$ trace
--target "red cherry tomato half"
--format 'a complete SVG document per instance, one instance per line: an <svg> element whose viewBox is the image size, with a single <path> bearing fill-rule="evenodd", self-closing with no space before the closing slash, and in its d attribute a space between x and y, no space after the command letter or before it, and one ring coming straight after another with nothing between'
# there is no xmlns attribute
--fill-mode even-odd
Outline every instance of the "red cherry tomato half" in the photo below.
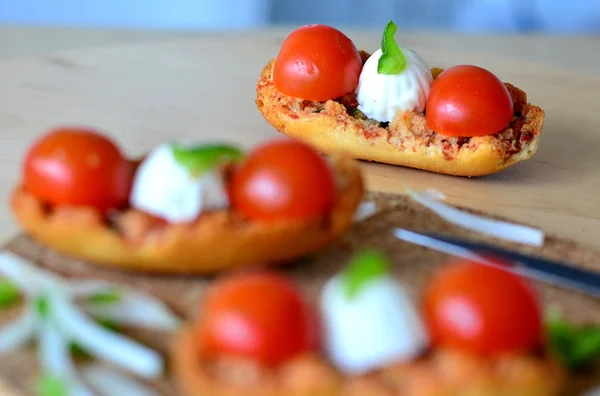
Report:
<svg viewBox="0 0 600 396"><path fill-rule="evenodd" d="M344 95L352 91L357 87L362 67L362 62L359 52L350 39L340 31L330 26L316 24L301 27L292 32L285 40L276 59L273 72L273 80L275 88L280 92L286 95L307 100L322 101L333 99Z"/></svg>
<svg viewBox="0 0 600 396"><path fill-rule="evenodd" d="M123 156L115 143L108 138L93 130L74 128L64 128L50 131L35 142L26 154L23 170L23 183L25 190L42 200L54 205L72 205L93 206L102 211L127 205L133 176L133 169L129 161Z"/></svg>
<svg viewBox="0 0 600 396"><path fill-rule="evenodd" d="M444 268L432 279L425 293L424 300L425 317L433 342L439 345L453 347L483 355L511 352L529 351L541 345L543 336L541 308L533 291L524 279L505 270L464 260L460 260Z"/></svg>
<svg viewBox="0 0 600 396"><path fill-rule="evenodd" d="M324 159L306 144L291 140L276 140L257 147L233 174L229 187L232 206L247 218L265 221L318 217L327 213L334 205L336 192L332 173Z"/></svg>
<svg viewBox="0 0 600 396"><path fill-rule="evenodd" d="M305 302L300 292L292 282L283 276L269 273L252 273L236 276L222 281L213 288L206 298L202 306L197 326L197 335L202 354L209 358L223 356L247 358L269 366L277 365L290 359L301 353L318 349L318 329L316 317Z"/></svg>
<svg viewBox="0 0 600 396"><path fill-rule="evenodd" d="M513 115L513 102L507 87L492 73L480 67L468 65L461 65L446 69L434 80L426 106L426 121L429 128L443 135L466 137L490 135L500 132L508 127Z"/></svg>

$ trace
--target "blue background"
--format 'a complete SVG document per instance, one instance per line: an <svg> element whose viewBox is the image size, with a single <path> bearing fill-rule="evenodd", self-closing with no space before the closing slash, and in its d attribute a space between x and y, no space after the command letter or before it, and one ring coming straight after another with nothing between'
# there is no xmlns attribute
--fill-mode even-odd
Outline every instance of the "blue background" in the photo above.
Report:
<svg viewBox="0 0 600 396"><path fill-rule="evenodd" d="M403 29L426 29L449 30L461 32L547 32L561 34L600 34L600 0L362 0L119 0L0 0L0 23L75 26L176 29L216 29L249 28L285 23L294 25L315 22L361 27L382 27L388 19L394 19Z"/></svg>

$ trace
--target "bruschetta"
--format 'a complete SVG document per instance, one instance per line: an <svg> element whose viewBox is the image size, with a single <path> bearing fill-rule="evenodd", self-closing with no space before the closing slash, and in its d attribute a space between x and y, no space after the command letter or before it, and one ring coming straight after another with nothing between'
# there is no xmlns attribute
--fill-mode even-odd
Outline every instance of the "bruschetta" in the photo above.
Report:
<svg viewBox="0 0 600 396"><path fill-rule="evenodd" d="M95 130L78 128L59 128L46 133L34 143L27 153L20 182L13 190L11 201L12 212L23 230L36 240L67 255L94 263L129 270L164 273L211 273L239 267L282 263L319 250L339 236L348 228L363 194L363 182L359 168L353 160L340 156L326 160L305 144L287 139L269 141L249 152L228 144L214 143L191 144L170 143L159 146L141 160L128 160L109 137Z"/></svg>
<svg viewBox="0 0 600 396"><path fill-rule="evenodd" d="M286 38L277 57L268 62L260 75L256 88L256 105L263 116L276 130L290 137L310 144L323 153L348 155L357 159L409 167L455 176L480 176L495 173L533 156L537 152L546 114L541 108L530 103L524 91L509 83L504 83L490 71L474 65L457 65L446 69L432 68L412 49L399 46L395 40L396 27L391 21L385 28L381 48L371 54L357 49L349 38L333 27L322 25L309 25L298 28Z"/></svg>

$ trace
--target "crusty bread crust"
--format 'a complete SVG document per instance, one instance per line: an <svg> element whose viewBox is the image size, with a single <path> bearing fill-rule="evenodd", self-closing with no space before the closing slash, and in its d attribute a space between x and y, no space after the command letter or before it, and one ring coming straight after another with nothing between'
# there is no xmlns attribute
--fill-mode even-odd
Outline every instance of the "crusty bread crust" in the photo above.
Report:
<svg viewBox="0 0 600 396"><path fill-rule="evenodd" d="M524 355L510 355L493 358L480 358L452 350L441 350L433 352L429 356L414 362L391 366L371 375L347 377L341 375L329 365L323 357L316 355L303 355L273 370L244 365L236 368L233 362L220 370L213 368L201 359L200 351L192 327L188 325L173 340L170 355L175 384L179 393L184 396L396 396L432 396L481 395L508 396L549 396L558 395L563 385L564 375L558 365L546 358Z"/></svg>
<svg viewBox="0 0 600 396"><path fill-rule="evenodd" d="M287 261L317 251L343 233L351 223L356 209L362 198L364 188L359 166L355 161L347 158L337 157L330 160L336 178L337 188L337 200L332 211L326 217L310 220L290 220L265 223L244 221L231 211L225 210L211 212L201 215L196 222L189 224L168 224L141 212L129 209L119 214L109 223L103 215L93 208L85 207L59 207L48 209L40 200L24 191L20 186L14 189L11 201L12 211L22 228L34 238L46 245L72 257L120 269L159 273L192 273L205 274L247 266L274 264Z"/></svg>
<svg viewBox="0 0 600 396"><path fill-rule="evenodd" d="M272 71L275 60L271 60L263 70L256 87L256 105L266 120L278 131L290 137L310 144L325 154L343 153L359 159L403 166L456 176L481 176L497 172L521 161L531 158L537 152L545 115L542 109L527 102L526 93L506 82L515 106L515 116L506 130L496 135L467 138L447 138L427 128L424 114L412 112L399 113L389 125L385 126L375 121L354 113L357 105L355 95L351 93L345 97L324 102L313 102L289 97L277 91L272 83ZM431 69L435 78L440 73L441 69ZM363 59L369 57L363 53Z"/></svg>

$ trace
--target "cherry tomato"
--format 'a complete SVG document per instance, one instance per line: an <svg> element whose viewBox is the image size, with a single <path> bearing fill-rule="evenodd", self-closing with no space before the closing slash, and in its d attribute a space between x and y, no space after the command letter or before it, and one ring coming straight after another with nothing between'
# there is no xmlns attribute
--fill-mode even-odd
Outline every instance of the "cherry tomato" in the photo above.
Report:
<svg viewBox="0 0 600 396"><path fill-rule="evenodd" d="M362 67L361 56L352 41L340 31L330 26L316 24L303 26L292 32L285 40L276 59L273 72L273 80L275 88L280 92L286 95L312 101L324 101L337 98L351 92L357 87Z"/></svg>
<svg viewBox="0 0 600 396"><path fill-rule="evenodd" d="M23 170L23 182L25 190L39 198L53 205L72 205L93 206L103 211L127 205L133 176L133 168L127 159L123 156L115 143L108 138L93 130L76 128L63 128L50 131L35 142L26 154Z"/></svg>
<svg viewBox="0 0 600 396"><path fill-rule="evenodd" d="M282 276L273 273L257 272L238 275L222 281L210 291L202 306L197 327L197 335L202 354L207 357L232 356L251 359L268 366L274 366L286 361L301 353L316 350L318 346L318 327L316 317L304 300L300 292L293 282Z"/></svg>
<svg viewBox="0 0 600 396"><path fill-rule="evenodd" d="M524 279L503 269L464 260L460 260L444 268L434 277L426 290L424 298L425 317L433 342L439 345L454 347L478 354L487 355L507 352L528 351L540 346L543 338L541 308L533 291Z"/></svg>
<svg viewBox="0 0 600 396"><path fill-rule="evenodd" d="M498 133L507 128L513 116L513 103L509 92L505 85L492 73L480 67L468 65L460 65L446 69L434 80L426 106L426 120L428 127L442 135L468 137L489 135Z"/></svg>
<svg viewBox="0 0 600 396"><path fill-rule="evenodd" d="M265 221L284 219L310 218L324 215L333 207L336 193L333 175L324 159L306 144L291 140L276 140L257 147L234 173L229 187L232 206L247 218Z"/></svg>

